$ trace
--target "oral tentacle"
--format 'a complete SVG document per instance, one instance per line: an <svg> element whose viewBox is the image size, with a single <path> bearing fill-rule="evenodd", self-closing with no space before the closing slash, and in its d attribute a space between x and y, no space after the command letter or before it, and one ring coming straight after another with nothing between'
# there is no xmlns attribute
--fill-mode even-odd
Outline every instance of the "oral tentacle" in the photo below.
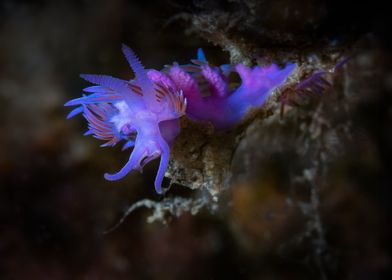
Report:
<svg viewBox="0 0 392 280"><path fill-rule="evenodd" d="M121 170L116 173L112 174L106 173L104 174L104 178L109 181L114 181L119 180L126 176L130 171L134 169L137 164L142 158L143 154L145 153L144 149L139 149L135 148L133 152L132 152L128 161Z"/></svg>
<svg viewBox="0 0 392 280"><path fill-rule="evenodd" d="M162 149L160 162L159 167L156 178L154 183L155 189L158 194L162 194L162 189L161 187L165 172L169 163L170 149L167 143L162 139L161 139L160 143L161 149Z"/></svg>

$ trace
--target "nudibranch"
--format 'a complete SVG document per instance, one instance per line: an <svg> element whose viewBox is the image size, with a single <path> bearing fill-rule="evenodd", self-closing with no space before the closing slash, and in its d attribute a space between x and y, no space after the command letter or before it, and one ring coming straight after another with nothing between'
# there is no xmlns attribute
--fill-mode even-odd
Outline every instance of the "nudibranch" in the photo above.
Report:
<svg viewBox="0 0 392 280"><path fill-rule="evenodd" d="M262 106L273 90L282 84L295 68L297 64L288 64L280 70L276 63L266 67L256 66L252 68L242 64L232 65L211 66L208 62L202 50L203 49L199 49L197 59L191 60L192 64L184 65L175 64L171 66L166 66L165 72L173 81L176 86L182 90L188 102L186 113L189 118L198 121L208 121L217 129L223 129L231 127L240 121L246 114L250 108ZM241 84L230 89L229 75L233 73L237 73L241 79Z"/></svg>
<svg viewBox="0 0 392 280"><path fill-rule="evenodd" d="M162 193L161 184L168 164L170 152L170 146L180 131L178 119L184 115L195 121L204 121L209 122L217 129L225 129L237 124L251 107L260 107L274 89L283 83L297 65L289 64L280 69L274 64L267 67L256 66L252 68L240 64L232 65L211 66L206 59L203 51L199 48L197 59L191 60L192 64L167 66L161 71L145 69L132 50L123 44L122 50L136 77L128 81L105 75L80 75L83 79L96 85L83 89L88 95L67 102L64 106L79 106L68 115L68 119L82 112L88 123L88 130L84 135L92 135L96 138L107 141L103 146L113 146L121 141L125 141L123 149L134 147L128 161L120 171L114 174L105 174L105 178L111 181L121 179L132 170L141 170L143 166L152 160L160 157L160 163L155 182L155 188L158 193ZM229 77L231 73L237 73L241 79L241 84L234 87L230 86Z"/></svg>
<svg viewBox="0 0 392 280"><path fill-rule="evenodd" d="M123 45L122 50L135 75L135 80L124 80L105 75L80 75L83 79L96 85L85 88L83 91L90 94L67 102L64 106L79 106L68 115L68 119L82 112L88 123L88 130L85 135L92 135L96 138L107 141L103 146L113 146L121 141L125 141L124 149L134 147L128 161L120 171L114 174L105 174L104 178L111 181L121 179L132 170L141 170L143 166L152 160L160 157L160 163L154 184L157 192L162 193L161 184L169 161L170 145L179 132L179 126L178 119L185 114L187 102L181 91L163 74L155 70L146 70L130 48Z"/></svg>

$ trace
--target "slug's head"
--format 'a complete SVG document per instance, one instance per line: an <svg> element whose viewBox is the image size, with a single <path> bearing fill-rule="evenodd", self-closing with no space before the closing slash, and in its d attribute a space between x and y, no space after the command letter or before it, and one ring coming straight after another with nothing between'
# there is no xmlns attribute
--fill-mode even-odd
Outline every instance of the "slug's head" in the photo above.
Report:
<svg viewBox="0 0 392 280"><path fill-rule="evenodd" d="M134 53L129 47L123 45L122 50L135 75L134 80L124 80L105 75L80 75L86 80L96 85L84 89L85 92L90 94L67 102L65 106L79 106L70 113L68 118L80 113L87 119L89 129L85 135L92 135L96 138L108 141L102 146L113 146L124 139L125 143L123 149L134 147L128 161L120 171L114 174L105 174L105 178L111 181L121 179L132 170L140 170L149 162L160 157L160 164L155 183L155 188L158 193L162 192L161 185L169 159L170 150L169 146L179 132L178 118L185 114L186 100L182 93L168 77L156 70L146 70Z"/></svg>

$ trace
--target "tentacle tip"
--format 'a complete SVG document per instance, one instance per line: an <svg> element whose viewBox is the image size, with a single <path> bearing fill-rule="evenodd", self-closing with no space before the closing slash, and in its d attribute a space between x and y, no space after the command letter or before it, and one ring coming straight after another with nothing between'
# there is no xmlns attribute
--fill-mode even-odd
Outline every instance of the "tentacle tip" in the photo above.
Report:
<svg viewBox="0 0 392 280"><path fill-rule="evenodd" d="M112 174L106 173L105 172L104 177L107 181L116 181L117 180Z"/></svg>
<svg viewBox="0 0 392 280"><path fill-rule="evenodd" d="M204 53L202 49L203 48L199 48L197 51L197 59L202 61L205 62L207 61Z"/></svg>
<svg viewBox="0 0 392 280"><path fill-rule="evenodd" d="M100 75L88 74L83 74L83 73L79 75L79 77L88 82L95 84L97 84L94 80L94 78L98 77Z"/></svg>
<svg viewBox="0 0 392 280"><path fill-rule="evenodd" d="M156 184L155 186L155 190L157 194L162 195L163 193L161 185L157 186Z"/></svg>
<svg viewBox="0 0 392 280"><path fill-rule="evenodd" d="M123 50L126 49L130 49L130 47L124 43L122 43L121 46Z"/></svg>
<svg viewBox="0 0 392 280"><path fill-rule="evenodd" d="M66 102L63 106L67 107L70 106L74 106L74 100L69 100L71 101Z"/></svg>

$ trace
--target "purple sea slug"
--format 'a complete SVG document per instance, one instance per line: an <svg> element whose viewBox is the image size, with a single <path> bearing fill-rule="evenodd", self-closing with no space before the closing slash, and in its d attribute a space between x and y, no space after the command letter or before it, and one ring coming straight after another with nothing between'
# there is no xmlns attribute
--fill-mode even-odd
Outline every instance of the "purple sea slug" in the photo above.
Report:
<svg viewBox="0 0 392 280"><path fill-rule="evenodd" d="M67 102L65 106L80 105L68 115L68 119L82 112L89 125L86 135L92 135L96 138L108 141L102 146L114 146L123 139L125 142L124 149L135 146L127 163L117 174L105 174L105 178L111 181L121 179L132 170L141 170L145 164L156 158L161 157L159 168L155 181L155 188L158 193L162 192L161 185L169 159L170 150L169 146L179 132L178 118L185 114L186 100L181 91L176 89L172 82L159 72L154 70L147 71L130 48L123 44L122 50L135 74L135 79L128 81L105 75L81 75L82 78L96 85L84 89L89 95Z"/></svg>
<svg viewBox="0 0 392 280"><path fill-rule="evenodd" d="M224 129L232 126L240 121L251 107L260 107L265 101L273 90L284 82L296 66L296 64L288 64L283 69L279 69L277 65L273 64L267 67L256 66L252 68L242 64L238 64L234 66L225 64L218 67L209 65L201 48L199 49L197 60L192 60L192 64L181 66L177 64L167 67L165 71L170 77L178 88L182 90L188 102L186 113L189 118L199 121L207 121L213 124L216 129ZM242 83L238 86L231 88L229 82L229 76L233 73L237 73L241 79Z"/></svg>
<svg viewBox="0 0 392 280"><path fill-rule="evenodd" d="M84 135L92 135L96 138L107 141L103 146L113 146L121 141L125 141L123 149L134 147L128 161L120 171L114 174L104 174L107 180L120 180L132 170L141 170L145 164L156 158L160 157L160 163L155 182L155 188L158 193L162 193L161 184L169 161L170 147L180 130L178 119L184 115L195 121L204 121L209 122L217 129L223 129L231 127L240 121L251 107L261 107L273 89L281 85L296 66L290 63L281 70L274 64L267 67L247 67L242 64L232 65L211 66L206 59L203 51L199 48L197 59L192 60L192 64L166 66L162 71L152 70L146 70L129 47L123 45L122 50L135 74L135 79L127 81L105 75L82 75L80 77L96 85L83 89L88 95L67 102L64 106L79 106L68 115L68 119L82 112L88 123L88 130ZM229 76L233 73L237 73L241 79L242 83L236 86L232 86L229 81Z"/></svg>

